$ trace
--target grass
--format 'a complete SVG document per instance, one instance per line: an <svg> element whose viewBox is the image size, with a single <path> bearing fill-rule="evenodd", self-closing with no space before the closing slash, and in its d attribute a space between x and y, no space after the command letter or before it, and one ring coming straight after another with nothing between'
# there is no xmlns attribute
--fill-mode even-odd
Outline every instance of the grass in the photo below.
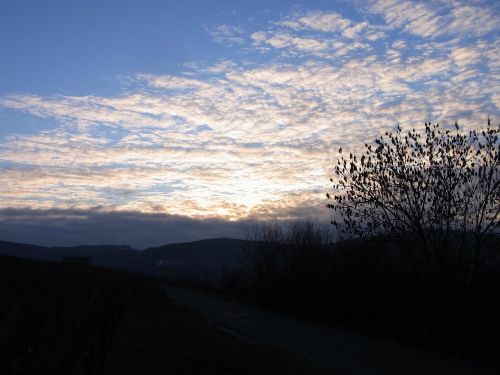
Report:
<svg viewBox="0 0 500 375"><path fill-rule="evenodd" d="M115 344L104 367L104 373L129 375L150 374L242 374L318 374L327 373L302 359L274 348L246 342L230 335L208 323L198 314L169 302L162 305L147 302L137 310L126 315L121 322Z"/></svg>

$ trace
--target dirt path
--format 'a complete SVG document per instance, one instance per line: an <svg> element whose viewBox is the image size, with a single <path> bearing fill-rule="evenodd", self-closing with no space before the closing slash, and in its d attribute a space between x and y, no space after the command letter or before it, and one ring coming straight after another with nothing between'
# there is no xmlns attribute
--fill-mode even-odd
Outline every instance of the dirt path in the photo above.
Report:
<svg viewBox="0 0 500 375"><path fill-rule="evenodd" d="M268 311L252 306L177 288L169 288L169 295L176 303L186 306L203 314L205 318L237 336L249 341L275 346L305 357L339 374L399 375L420 374L430 375L437 374L472 374L477 375L494 373L475 364L450 358L443 359L410 347L403 346L394 341L365 336L358 334Z"/></svg>

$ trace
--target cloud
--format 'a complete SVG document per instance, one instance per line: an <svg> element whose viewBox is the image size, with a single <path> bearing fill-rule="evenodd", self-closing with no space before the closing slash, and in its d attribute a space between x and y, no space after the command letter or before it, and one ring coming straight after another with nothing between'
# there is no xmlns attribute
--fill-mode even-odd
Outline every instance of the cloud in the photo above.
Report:
<svg viewBox="0 0 500 375"><path fill-rule="evenodd" d="M266 28L245 33L244 28L218 27L218 35L241 38L243 53L258 54L258 60L218 60L211 64L188 64L182 73L173 75L144 73L132 74L114 96L14 94L0 98L0 106L55 120L55 128L34 133L12 134L5 137L0 147L0 207L22 209L27 206L41 210L91 210L97 205L113 212L141 212L145 215L166 214L200 220L242 221L281 218L287 220L308 215L326 219L330 213L325 207L334 153L339 147L359 151L363 144L394 125L415 126L430 120L453 124L456 119L465 128L484 125L486 116L500 117L498 62L499 40L488 20L497 18L491 9L477 13L487 26L466 35L455 27L453 21L468 14L461 2L426 3L375 1L356 19L349 19L336 12L318 10L294 13L272 23Z"/></svg>
<svg viewBox="0 0 500 375"><path fill-rule="evenodd" d="M29 209L8 209L0 210L0 231L2 240L16 242L37 244L47 246L60 246L121 244L140 249L172 243L224 237L239 238L245 238L246 232L254 223L250 221L242 222L231 222L220 219L212 219L198 220L183 216L160 214L148 214L137 212L110 212L97 208L85 210L77 210L73 209L65 210L55 209L37 210Z"/></svg>
<svg viewBox="0 0 500 375"><path fill-rule="evenodd" d="M467 36L480 36L497 30L500 19L498 12L491 8L481 1L476 2L477 6L473 6L467 2L457 1L432 1L426 2L391 0L375 0L370 3L370 11L381 15L390 28L399 28L409 33L420 37L427 38L456 35Z"/></svg>
<svg viewBox="0 0 500 375"><path fill-rule="evenodd" d="M366 20L361 22L348 19L336 12L314 11L297 11L279 21L273 23L269 30L261 30L253 32L250 36L253 41L253 45L263 52L268 52L279 48L284 56L298 56L303 57L314 56L333 60L346 55L353 51L360 50L366 51L371 49L370 43L386 37L383 26L370 23Z"/></svg>
<svg viewBox="0 0 500 375"><path fill-rule="evenodd" d="M251 35L252 39L256 42L256 45L264 45L264 44L273 48L283 49L287 49L292 53L296 52L301 55L309 54L310 55L315 55L321 57L327 57L329 52L333 51L332 44L328 41L320 40L312 38L307 38L296 36L284 31L279 31L274 33L270 33L258 32Z"/></svg>
<svg viewBox="0 0 500 375"><path fill-rule="evenodd" d="M470 65L475 64L479 62L481 58L481 52L473 48L464 47L462 48L458 48L452 51L451 56L456 64L460 67L464 67Z"/></svg>
<svg viewBox="0 0 500 375"><path fill-rule="evenodd" d="M369 23L365 21L357 24L355 26L347 28L342 31L342 35L348 38L353 39L358 37L360 32L367 28Z"/></svg>
<svg viewBox="0 0 500 375"><path fill-rule="evenodd" d="M449 23L446 29L448 33L467 35L482 36L488 33L498 30L498 25L500 21L500 18L497 12L477 6L472 6L469 4L465 4L452 8L450 15L449 16Z"/></svg>
<svg viewBox="0 0 500 375"><path fill-rule="evenodd" d="M393 43L392 42L392 47L398 49L402 49L407 47L407 43L403 40L398 40Z"/></svg>
<svg viewBox="0 0 500 375"><path fill-rule="evenodd" d="M388 0L381 0L372 2L370 10L374 12L382 15L387 25L393 28L401 28L405 31L423 37L429 37L438 35L442 33L441 25L442 23L442 17L435 12L434 8L425 3L410 1Z"/></svg>
<svg viewBox="0 0 500 375"><path fill-rule="evenodd" d="M220 44L231 46L244 43L244 39L243 36L244 32L242 28L238 26L223 24L213 27L206 27L208 34L212 37L214 41Z"/></svg>
<svg viewBox="0 0 500 375"><path fill-rule="evenodd" d="M344 30L351 25L351 20L345 18L337 12L324 12L317 10L313 11L308 11L303 14L295 14L277 23L278 25L296 30L308 29L326 32L335 32Z"/></svg>
<svg viewBox="0 0 500 375"><path fill-rule="evenodd" d="M171 215L163 213L143 213L136 211L114 211L106 210L101 207L94 207L85 210L77 209L46 209L16 208L0 209L0 233L2 241L7 241L48 246L105 245L127 245L137 249L143 249L172 243L193 241L212 238L237 238L244 239L252 227L260 222L255 218L238 221L230 221L219 218L195 219L182 215ZM317 216L319 210L309 207L301 207L289 213L288 217L312 217L329 221L321 214ZM256 213L260 216L269 216L269 207L264 206ZM282 219L281 215L276 215L274 219Z"/></svg>

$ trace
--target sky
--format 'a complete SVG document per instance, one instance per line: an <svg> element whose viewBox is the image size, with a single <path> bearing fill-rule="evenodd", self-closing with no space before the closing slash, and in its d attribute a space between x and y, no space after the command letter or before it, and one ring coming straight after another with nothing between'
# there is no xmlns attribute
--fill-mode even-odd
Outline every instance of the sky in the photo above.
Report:
<svg viewBox="0 0 500 375"><path fill-rule="evenodd" d="M248 225L264 220L290 220L310 217L327 224L331 217L325 196L329 189L337 148L358 151L388 129L422 127L427 120L449 126L457 121L464 130L484 126L489 116L496 124L500 119L500 2L447 0L411 1L380 0L356 1L123 1L42 1L4 0L0 4L0 239L49 245L118 243L141 247L219 236L242 237Z"/></svg>

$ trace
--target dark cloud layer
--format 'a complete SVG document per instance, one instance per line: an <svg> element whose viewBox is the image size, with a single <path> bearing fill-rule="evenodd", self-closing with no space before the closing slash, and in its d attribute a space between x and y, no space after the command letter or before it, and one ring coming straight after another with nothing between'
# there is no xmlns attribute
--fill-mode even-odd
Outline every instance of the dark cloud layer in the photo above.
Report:
<svg viewBox="0 0 500 375"><path fill-rule="evenodd" d="M99 210L60 210L4 209L0 211L0 240L27 243L48 246L67 246L104 244L127 245L141 249L152 246L157 246L169 243L221 237L244 238L246 231L253 223L249 221L234 222L217 219L209 219L197 220L181 216L160 214L148 214L136 212L107 212Z"/></svg>

